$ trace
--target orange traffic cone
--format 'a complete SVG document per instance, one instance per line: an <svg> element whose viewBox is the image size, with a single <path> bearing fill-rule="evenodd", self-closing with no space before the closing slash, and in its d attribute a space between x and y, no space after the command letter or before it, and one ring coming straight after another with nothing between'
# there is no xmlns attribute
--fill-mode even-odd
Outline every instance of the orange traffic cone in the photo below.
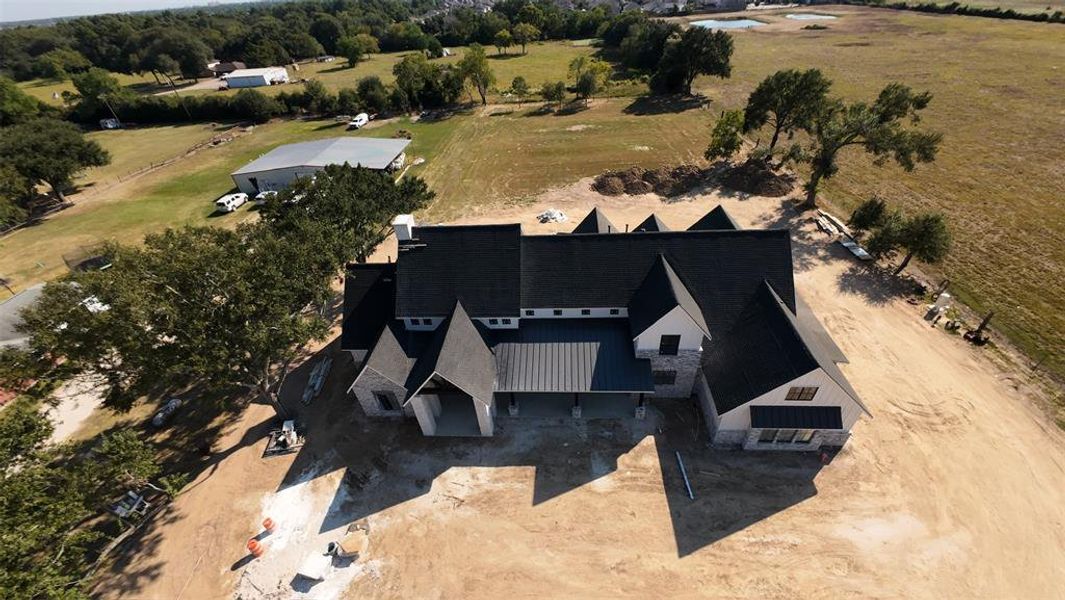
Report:
<svg viewBox="0 0 1065 600"><path fill-rule="evenodd" d="M269 533L273 533L276 527L276 524L271 518L267 517L262 524L265 530Z"/></svg>
<svg viewBox="0 0 1065 600"><path fill-rule="evenodd" d="M252 538L247 542L247 548L253 557L257 557L261 557L265 550L265 546L256 539Z"/></svg>

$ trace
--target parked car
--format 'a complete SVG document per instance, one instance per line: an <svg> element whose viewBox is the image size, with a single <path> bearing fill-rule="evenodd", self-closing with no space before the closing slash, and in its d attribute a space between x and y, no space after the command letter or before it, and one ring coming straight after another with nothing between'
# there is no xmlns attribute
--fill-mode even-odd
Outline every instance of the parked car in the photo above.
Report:
<svg viewBox="0 0 1065 600"><path fill-rule="evenodd" d="M348 129L360 129L368 123L370 119L368 113L360 113L353 118L348 124Z"/></svg>
<svg viewBox="0 0 1065 600"><path fill-rule="evenodd" d="M170 418L183 404L182 400L175 398L170 398L154 416L152 420L152 425L157 428L162 427Z"/></svg>
<svg viewBox="0 0 1065 600"><path fill-rule="evenodd" d="M254 203L259 206L266 204L269 199L274 197L279 193L276 191L269 190L260 192L254 197Z"/></svg>
<svg viewBox="0 0 1065 600"><path fill-rule="evenodd" d="M234 211L248 201L248 195L244 193L235 193L225 195L216 200L215 204L218 211L224 213L229 213Z"/></svg>

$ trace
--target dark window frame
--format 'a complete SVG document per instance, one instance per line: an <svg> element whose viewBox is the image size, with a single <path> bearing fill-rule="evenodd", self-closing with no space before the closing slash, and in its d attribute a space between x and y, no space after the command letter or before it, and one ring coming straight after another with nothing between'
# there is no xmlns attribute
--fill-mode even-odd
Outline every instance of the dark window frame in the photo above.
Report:
<svg viewBox="0 0 1065 600"><path fill-rule="evenodd" d="M581 315L584 316L589 316L591 313L591 309L581 309Z"/></svg>
<svg viewBox="0 0 1065 600"><path fill-rule="evenodd" d="M620 309L615 308L611 308L609 312L610 315L619 315L620 313Z"/></svg>
<svg viewBox="0 0 1065 600"><path fill-rule="evenodd" d="M562 316L563 312L562 309L554 309L553 311L553 315L556 316Z"/></svg>
<svg viewBox="0 0 1065 600"><path fill-rule="evenodd" d="M659 354L662 355L674 356L679 354L679 347L681 339L681 335L665 334L660 337Z"/></svg>
<svg viewBox="0 0 1065 600"><path fill-rule="evenodd" d="M421 324L421 320L417 318L411 318L410 321L411 326L420 326Z"/></svg>
<svg viewBox="0 0 1065 600"><path fill-rule="evenodd" d="M383 411L393 412L401 410L396 401L396 397L392 392L384 391L373 391L374 398L378 402L379 408Z"/></svg>
<svg viewBox="0 0 1065 600"><path fill-rule="evenodd" d="M809 386L791 386L785 396L785 401L812 401L819 390L819 387Z"/></svg>
<svg viewBox="0 0 1065 600"><path fill-rule="evenodd" d="M489 325L498 325L499 323L499 319L497 318L489 318L488 321Z"/></svg>
<svg viewBox="0 0 1065 600"><path fill-rule="evenodd" d="M525 315L528 316L534 316L535 314L535 310L533 309L526 309L525 311Z"/></svg>
<svg viewBox="0 0 1065 600"><path fill-rule="evenodd" d="M512 324L512 319L508 318L503 318L502 317L501 322L504 325L508 325Z"/></svg>

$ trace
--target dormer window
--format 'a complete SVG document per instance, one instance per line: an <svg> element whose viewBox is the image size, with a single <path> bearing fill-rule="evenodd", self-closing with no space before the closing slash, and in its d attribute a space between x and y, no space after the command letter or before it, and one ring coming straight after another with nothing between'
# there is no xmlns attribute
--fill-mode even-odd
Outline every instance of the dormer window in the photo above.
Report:
<svg viewBox="0 0 1065 600"><path fill-rule="evenodd" d="M410 324L413 326L417 326L421 325L421 320L419 319L414 318L410 319Z"/></svg>
<svg viewBox="0 0 1065 600"><path fill-rule="evenodd" d="M615 316L620 314L620 309L615 308L611 308L609 312L610 315Z"/></svg>
<svg viewBox="0 0 1065 600"><path fill-rule="evenodd" d="M509 318L503 318L502 320L502 324L505 325L510 325L512 322L513 321Z"/></svg>
<svg viewBox="0 0 1065 600"><path fill-rule="evenodd" d="M491 318L488 321L490 326L491 325L498 325L499 323L499 319L495 318Z"/></svg>
<svg viewBox="0 0 1065 600"><path fill-rule="evenodd" d="M588 316L591 314L591 310L589 309L581 309L581 315L584 316Z"/></svg>
<svg viewBox="0 0 1065 600"><path fill-rule="evenodd" d="M553 315L556 316L561 316L563 312L561 309L554 309L553 311Z"/></svg>

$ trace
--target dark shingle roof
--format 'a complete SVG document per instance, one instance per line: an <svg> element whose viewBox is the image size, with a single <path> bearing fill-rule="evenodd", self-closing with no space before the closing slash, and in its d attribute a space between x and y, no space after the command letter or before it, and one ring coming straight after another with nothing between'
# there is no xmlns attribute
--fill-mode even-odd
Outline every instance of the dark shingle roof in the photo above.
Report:
<svg viewBox="0 0 1065 600"><path fill-rule="evenodd" d="M407 331L399 321L391 321L382 331L366 361L363 369L372 369L398 385L408 389L408 384L412 372L420 356L431 339L432 333L413 332Z"/></svg>
<svg viewBox="0 0 1065 600"><path fill-rule="evenodd" d="M611 233L617 233L618 231L599 209L596 206L578 225L572 232L574 234L590 234L598 233L602 234Z"/></svg>
<svg viewBox="0 0 1065 600"><path fill-rule="evenodd" d="M421 355L406 381L409 400L435 373L479 401L491 404L495 383L496 369L493 355L478 330L468 316L461 303L456 303L448 318L438 327L429 345Z"/></svg>
<svg viewBox="0 0 1065 600"><path fill-rule="evenodd" d="M673 232L630 234L526 236L521 237L522 305L526 308L626 307L659 255L664 256L703 310L703 315L711 335L731 324L764 280L768 280L791 307L794 300L790 238L788 230L743 230L737 231Z"/></svg>
<svg viewBox="0 0 1065 600"><path fill-rule="evenodd" d="M768 282L764 282L729 330L716 338L704 351L703 370L718 413L722 414L820 367L864 410L858 395L829 356L812 341L805 340L794 314Z"/></svg>
<svg viewBox="0 0 1065 600"><path fill-rule="evenodd" d="M504 225L414 227L412 241L401 243L398 259L396 317L441 317L450 313L456 301L460 301L471 317L517 316L520 310L521 276L521 235L520 224Z"/></svg>
<svg viewBox="0 0 1065 600"><path fill-rule="evenodd" d="M628 306L630 330L633 338L639 335L679 305L703 332L706 336L711 337L700 306L663 256L659 255L648 271L643 281L632 296Z"/></svg>
<svg viewBox="0 0 1065 600"><path fill-rule="evenodd" d="M642 222L634 228L633 232L656 232L671 231L658 216L653 213Z"/></svg>
<svg viewBox="0 0 1065 600"><path fill-rule="evenodd" d="M492 331L497 375L497 391L519 392L654 392L649 360L635 358L625 320L615 319L560 320L548 319L523 320L519 329Z"/></svg>
<svg viewBox="0 0 1065 600"><path fill-rule="evenodd" d="M392 319L395 299L395 264L368 263L348 265L344 285L344 318L341 337L341 349L346 350L368 350L373 347L386 323Z"/></svg>
<svg viewBox="0 0 1065 600"><path fill-rule="evenodd" d="M720 204L713 209L689 227L688 231L727 230L738 230L742 229L725 210Z"/></svg>
<svg viewBox="0 0 1065 600"><path fill-rule="evenodd" d="M842 430L842 409L837 406L750 406L751 428L798 429Z"/></svg>

